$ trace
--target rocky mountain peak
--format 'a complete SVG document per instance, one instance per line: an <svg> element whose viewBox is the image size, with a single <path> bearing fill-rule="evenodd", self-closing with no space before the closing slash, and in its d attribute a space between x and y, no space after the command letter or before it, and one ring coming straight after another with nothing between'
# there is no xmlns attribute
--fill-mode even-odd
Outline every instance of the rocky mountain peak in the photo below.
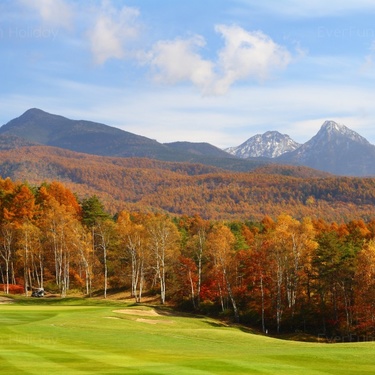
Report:
<svg viewBox="0 0 375 375"><path fill-rule="evenodd" d="M345 126L334 121L330 120L324 122L321 128L322 129L326 131L340 131L345 128Z"/></svg>
<svg viewBox="0 0 375 375"><path fill-rule="evenodd" d="M258 134L250 138L242 144L236 147L231 147L226 149L227 152L238 157L242 158L263 157L270 158L274 158L279 156L287 152L297 149L300 145L289 137L288 135L279 133L278 131L268 131L263 134Z"/></svg>
<svg viewBox="0 0 375 375"><path fill-rule="evenodd" d="M321 127L319 131L313 139L315 138L315 141L325 139L325 141L331 141L332 139L337 137L349 139L355 142L358 142L362 144L370 144L365 138L361 136L356 132L343 125L330 120L331 121L325 121Z"/></svg>
<svg viewBox="0 0 375 375"><path fill-rule="evenodd" d="M374 174L375 170L373 161L375 157L375 146L371 145L366 139L344 125L331 121L325 121L317 134L295 151L281 156L279 160L285 162L302 165L321 170L331 173L343 175L358 175L365 176Z"/></svg>

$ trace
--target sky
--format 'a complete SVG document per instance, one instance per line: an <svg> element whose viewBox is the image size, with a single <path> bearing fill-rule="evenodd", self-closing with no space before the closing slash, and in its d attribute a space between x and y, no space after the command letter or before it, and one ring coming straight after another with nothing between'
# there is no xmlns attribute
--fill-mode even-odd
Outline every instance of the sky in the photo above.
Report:
<svg viewBox="0 0 375 375"><path fill-rule="evenodd" d="M4 124L33 107L74 119L81 119L104 123L164 143L177 141L208 142L221 148L239 145L254 135L275 129L301 143L306 142L317 133L325 120L332 120L345 125L375 143L375 0L369 0L203 0L108 0L88 1L66 0L1 0L0 8L0 124Z"/></svg>

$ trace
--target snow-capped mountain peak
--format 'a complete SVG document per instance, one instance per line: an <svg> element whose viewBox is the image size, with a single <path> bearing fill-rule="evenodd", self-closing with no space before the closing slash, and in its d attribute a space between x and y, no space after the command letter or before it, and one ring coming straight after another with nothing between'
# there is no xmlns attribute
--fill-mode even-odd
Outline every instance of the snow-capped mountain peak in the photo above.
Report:
<svg viewBox="0 0 375 375"><path fill-rule="evenodd" d="M302 165L340 175L358 175L365 176L374 174L375 169L373 161L375 160L375 146L359 134L343 125L332 121L325 121L317 134L295 151L281 156L279 161Z"/></svg>
<svg viewBox="0 0 375 375"><path fill-rule="evenodd" d="M327 131L342 131L345 127L344 125L336 123L337 122L329 120L324 122L321 128L326 130Z"/></svg>
<svg viewBox="0 0 375 375"><path fill-rule="evenodd" d="M287 152L293 151L299 147L300 145L289 137L288 135L282 134L277 131L268 131L263 134L258 134L250 138L242 144L236 147L232 147L225 149L225 151L240 158L262 157L273 158L277 157Z"/></svg>
<svg viewBox="0 0 375 375"><path fill-rule="evenodd" d="M316 135L317 140L323 138L328 140L336 136L342 136L351 140L357 142L364 144L370 144L367 140L354 131L342 124L337 123L333 121L325 121Z"/></svg>

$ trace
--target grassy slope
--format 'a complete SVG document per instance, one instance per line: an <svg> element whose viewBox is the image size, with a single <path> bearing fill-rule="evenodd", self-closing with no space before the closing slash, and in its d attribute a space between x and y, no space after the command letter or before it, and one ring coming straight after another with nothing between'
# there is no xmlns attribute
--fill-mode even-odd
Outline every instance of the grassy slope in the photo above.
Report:
<svg viewBox="0 0 375 375"><path fill-rule="evenodd" d="M375 370L375 343L333 344L322 344L285 341L247 333L237 328L227 327L211 319L170 316L155 316L149 317L121 314L112 311L126 305L100 303L90 306L79 303L75 306L71 304L67 303L49 302L26 304L0 305L0 371L1 375L10 374L99 374L283 374L373 374ZM147 319L146 323L136 319ZM155 321L159 324L148 324Z"/></svg>

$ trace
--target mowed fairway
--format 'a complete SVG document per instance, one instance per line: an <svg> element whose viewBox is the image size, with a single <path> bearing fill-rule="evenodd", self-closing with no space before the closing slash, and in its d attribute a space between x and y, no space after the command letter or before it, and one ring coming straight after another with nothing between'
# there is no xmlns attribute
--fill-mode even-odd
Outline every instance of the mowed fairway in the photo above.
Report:
<svg viewBox="0 0 375 375"><path fill-rule="evenodd" d="M331 344L308 343L285 341L248 333L238 328L228 327L214 320L203 318L191 318L160 314L144 307L115 304L68 300L51 303L45 300L26 303L21 301L14 304L0 305L0 374L62 374L66 375L75 374L231 374L375 374L375 343Z"/></svg>

